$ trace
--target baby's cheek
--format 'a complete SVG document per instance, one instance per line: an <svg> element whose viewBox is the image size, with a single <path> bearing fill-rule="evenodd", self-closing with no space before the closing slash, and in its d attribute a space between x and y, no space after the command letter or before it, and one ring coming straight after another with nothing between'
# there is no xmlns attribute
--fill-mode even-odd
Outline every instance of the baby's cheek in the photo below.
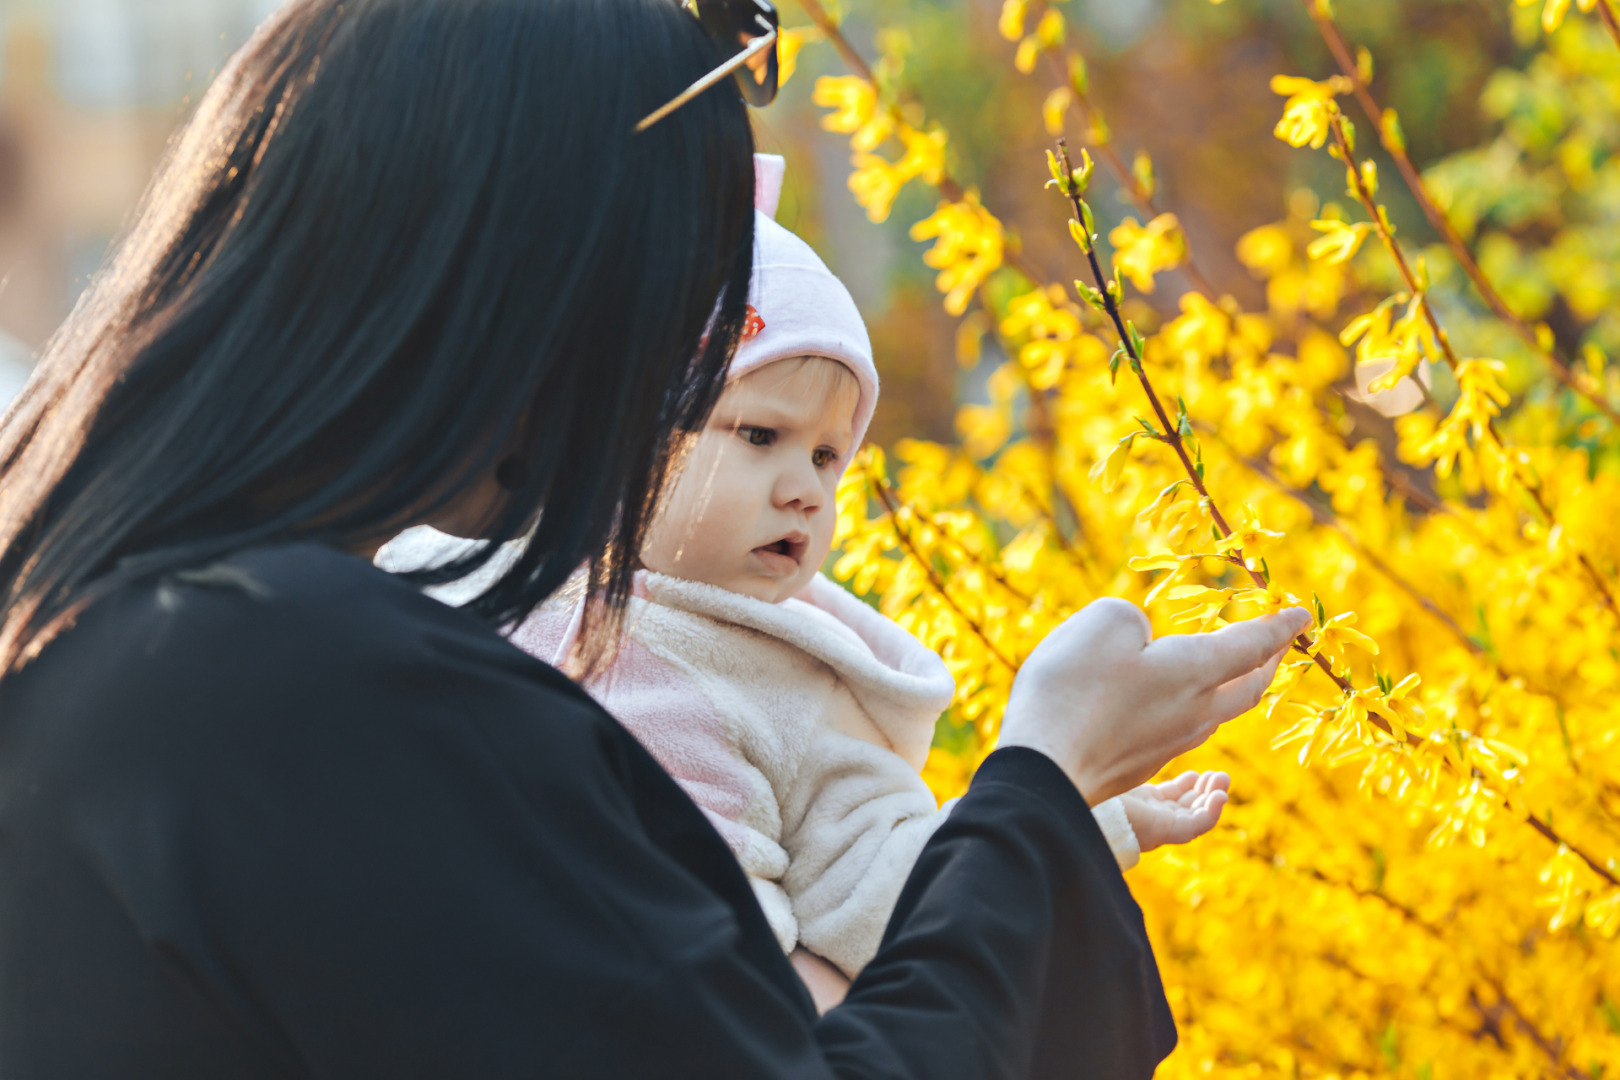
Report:
<svg viewBox="0 0 1620 1080"><path fill-rule="evenodd" d="M830 508L823 514L818 516L819 520L812 523L811 538L802 563L810 569L812 574L820 569L830 554L836 523L836 512Z"/></svg>

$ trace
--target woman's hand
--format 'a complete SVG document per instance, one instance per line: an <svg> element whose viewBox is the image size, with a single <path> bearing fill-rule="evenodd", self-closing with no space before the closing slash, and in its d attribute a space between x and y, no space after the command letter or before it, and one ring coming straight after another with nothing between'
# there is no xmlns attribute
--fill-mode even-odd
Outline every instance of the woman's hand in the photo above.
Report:
<svg viewBox="0 0 1620 1080"><path fill-rule="evenodd" d="M1002 726L1000 746L1026 746L1050 756L1068 774L1091 806L1146 781L1171 759L1203 743L1219 725L1259 703L1290 640L1310 623L1303 609L1292 609L1204 634L1167 636L1154 642L1146 614L1127 600L1107 598L1095 601L1054 629L1028 657L1013 685Z"/></svg>

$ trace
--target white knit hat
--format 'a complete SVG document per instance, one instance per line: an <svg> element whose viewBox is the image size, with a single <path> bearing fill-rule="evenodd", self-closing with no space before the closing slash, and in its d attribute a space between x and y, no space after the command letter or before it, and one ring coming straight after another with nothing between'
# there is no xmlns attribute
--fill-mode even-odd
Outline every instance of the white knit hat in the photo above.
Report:
<svg viewBox="0 0 1620 1080"><path fill-rule="evenodd" d="M850 449L841 465L845 465L863 439L878 399L879 383L867 330L851 295L807 243L774 221L785 167L781 156L756 154L756 240L749 323L729 369L728 379L734 380L769 363L790 357L815 356L840 361L856 376L860 396L854 413Z"/></svg>

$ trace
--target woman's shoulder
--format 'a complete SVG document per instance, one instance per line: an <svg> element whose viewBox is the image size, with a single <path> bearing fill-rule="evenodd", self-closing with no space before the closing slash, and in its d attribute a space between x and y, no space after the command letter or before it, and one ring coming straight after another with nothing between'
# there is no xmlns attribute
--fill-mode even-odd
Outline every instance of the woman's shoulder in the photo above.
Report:
<svg viewBox="0 0 1620 1080"><path fill-rule="evenodd" d="M318 730L333 727L374 738L428 724L481 728L513 716L572 718L591 728L604 720L594 702L556 669L524 655L471 615L440 603L360 558L315 543L259 548L119 590L93 605L31 664L0 684L9 714L49 712L91 730L109 722L200 740L315 738Z"/></svg>

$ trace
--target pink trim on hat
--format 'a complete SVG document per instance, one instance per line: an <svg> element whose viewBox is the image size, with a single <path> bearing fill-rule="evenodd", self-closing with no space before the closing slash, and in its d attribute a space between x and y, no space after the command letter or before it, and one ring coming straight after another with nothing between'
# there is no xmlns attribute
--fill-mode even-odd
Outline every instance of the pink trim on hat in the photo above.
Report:
<svg viewBox="0 0 1620 1080"><path fill-rule="evenodd" d="M852 441L844 465L863 440L878 399L879 380L866 327L848 290L807 243L774 221L785 169L782 157L756 154L756 248L750 304L760 321L759 330L741 343L732 361L728 378L733 380L774 361L801 356L819 356L843 363L856 377L861 392L852 423Z"/></svg>
<svg viewBox="0 0 1620 1080"><path fill-rule="evenodd" d="M781 191L785 174L785 160L781 155L754 154L756 178L754 203L755 208L774 220L779 204Z"/></svg>

